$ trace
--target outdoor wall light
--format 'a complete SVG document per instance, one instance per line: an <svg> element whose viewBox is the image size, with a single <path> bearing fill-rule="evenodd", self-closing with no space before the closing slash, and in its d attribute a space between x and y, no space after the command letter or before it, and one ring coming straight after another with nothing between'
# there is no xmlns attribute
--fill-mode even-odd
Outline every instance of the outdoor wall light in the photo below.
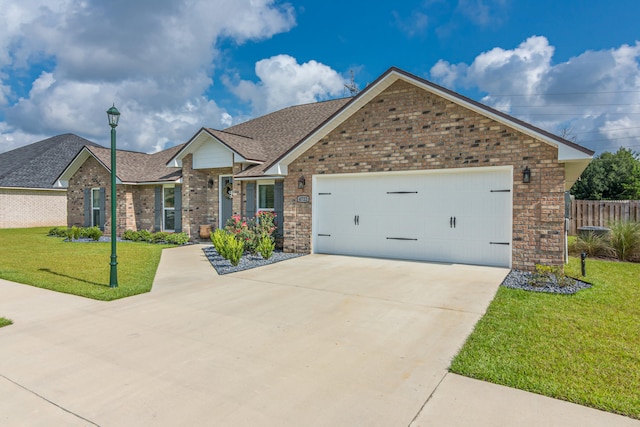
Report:
<svg viewBox="0 0 640 427"><path fill-rule="evenodd" d="M214 182L212 178L209 178L208 183L208 187L209 189L213 188Z"/></svg>
<svg viewBox="0 0 640 427"><path fill-rule="evenodd" d="M298 189L304 189L306 182L304 177L302 176L301 176L298 181Z"/></svg>
<svg viewBox="0 0 640 427"><path fill-rule="evenodd" d="M527 165L523 171L523 183L530 183L531 177L531 172Z"/></svg>

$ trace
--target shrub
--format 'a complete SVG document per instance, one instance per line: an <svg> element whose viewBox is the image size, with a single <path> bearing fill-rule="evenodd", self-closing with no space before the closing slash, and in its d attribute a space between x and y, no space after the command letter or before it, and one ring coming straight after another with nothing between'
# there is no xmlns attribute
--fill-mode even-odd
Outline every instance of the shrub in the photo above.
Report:
<svg viewBox="0 0 640 427"><path fill-rule="evenodd" d="M266 234L260 238L259 243L256 248L256 250L266 261L272 256L275 246L274 240Z"/></svg>
<svg viewBox="0 0 640 427"><path fill-rule="evenodd" d="M183 245L187 243L188 243L189 239L188 235L186 233L182 232L180 233L173 233L168 235L166 239L167 243L172 244L179 245Z"/></svg>
<svg viewBox="0 0 640 427"><path fill-rule="evenodd" d="M123 233L122 237L124 240L137 241L138 241L139 237L139 232L132 230L127 230Z"/></svg>
<svg viewBox="0 0 640 427"><path fill-rule="evenodd" d="M175 233L161 232L153 233L147 230L141 230L137 231L127 230L123 234L122 239L136 242L159 243L165 243L179 245L183 245L189 242L189 238L185 232Z"/></svg>
<svg viewBox="0 0 640 427"><path fill-rule="evenodd" d="M570 248L571 250L575 250L578 254L584 252L591 257L611 257L615 255L614 251L606 238L593 233L588 233L587 235L576 239L575 248Z"/></svg>
<svg viewBox="0 0 640 427"><path fill-rule="evenodd" d="M266 235L270 237L272 236L276 229L275 222L275 213L268 211L259 211L256 215L255 228L255 233L259 236Z"/></svg>
<svg viewBox="0 0 640 427"><path fill-rule="evenodd" d="M221 229L217 229L214 233L212 233L210 237L213 244L216 250L223 258L228 259L226 249L226 235L229 233L226 231Z"/></svg>
<svg viewBox="0 0 640 427"><path fill-rule="evenodd" d="M135 241L153 242L152 241L152 239L153 233L148 230L144 230L144 229L138 231L138 240Z"/></svg>
<svg viewBox="0 0 640 427"><path fill-rule="evenodd" d="M611 231L610 244L619 260L625 261L629 261L640 257L640 223L628 221L618 221L609 225Z"/></svg>
<svg viewBox="0 0 640 427"><path fill-rule="evenodd" d="M81 229L80 234L80 236L85 238L89 238L95 241L98 241L103 234L103 232L96 226L92 226L94 227L88 227Z"/></svg>
<svg viewBox="0 0 640 427"><path fill-rule="evenodd" d="M552 266L537 264L535 266L535 271L528 282L533 286L542 287L550 283L555 283L560 287L564 287L573 284L573 279L570 278L564 275L563 270L561 266Z"/></svg>
<svg viewBox="0 0 640 427"><path fill-rule="evenodd" d="M233 266L237 266L244 252L244 241L236 238L236 235L226 230L219 229L210 235L212 242L217 252L224 258L230 261Z"/></svg>
<svg viewBox="0 0 640 427"><path fill-rule="evenodd" d="M225 251L228 259L233 266L237 266L244 252L244 241L238 239L231 234L227 233L225 236L225 244L226 248Z"/></svg>
<svg viewBox="0 0 640 427"><path fill-rule="evenodd" d="M159 231L161 232L151 233L150 242L153 243L158 243L167 242L167 240L169 233L167 232Z"/></svg>
<svg viewBox="0 0 640 427"><path fill-rule="evenodd" d="M48 234L49 236L60 237L67 237L67 227L54 227L49 230Z"/></svg>
<svg viewBox="0 0 640 427"><path fill-rule="evenodd" d="M245 250L250 253L256 253L263 236L271 237L276 229L274 223L275 213L267 211L259 211L254 218L243 218L238 215L232 216L227 222L224 229L243 242Z"/></svg>
<svg viewBox="0 0 640 427"><path fill-rule="evenodd" d="M67 239L70 241L77 240L80 238L81 230L80 228L76 226L72 226L71 228L67 229L66 234Z"/></svg>
<svg viewBox="0 0 640 427"><path fill-rule="evenodd" d="M258 237L255 232L256 224L255 219L242 218L238 215L234 215L226 222L225 230L232 234L238 240L242 241L246 251L250 253L255 253L255 249L258 243Z"/></svg>

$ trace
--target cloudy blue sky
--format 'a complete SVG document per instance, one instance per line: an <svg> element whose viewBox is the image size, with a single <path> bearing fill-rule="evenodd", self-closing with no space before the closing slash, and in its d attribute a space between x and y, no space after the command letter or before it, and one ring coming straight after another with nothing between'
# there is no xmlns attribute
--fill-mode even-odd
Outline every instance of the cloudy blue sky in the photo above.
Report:
<svg viewBox="0 0 640 427"><path fill-rule="evenodd" d="M584 1L512 0L433 0L388 2L319 0L289 1L257 0L0 0L0 153L68 131L107 146L109 133L105 111L114 103L122 113L118 134L118 147L151 153L188 140L200 127L222 128L286 106L345 96L344 86L352 72L361 89L391 66L397 66L556 133L568 132L577 142L599 152L625 147L640 151L640 4L637 0Z"/></svg>

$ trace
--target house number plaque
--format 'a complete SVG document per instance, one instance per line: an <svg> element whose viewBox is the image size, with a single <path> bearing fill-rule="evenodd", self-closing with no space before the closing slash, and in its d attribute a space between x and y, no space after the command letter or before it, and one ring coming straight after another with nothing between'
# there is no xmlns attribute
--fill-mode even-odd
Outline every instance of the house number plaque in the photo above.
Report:
<svg viewBox="0 0 640 427"><path fill-rule="evenodd" d="M297 202L300 203L308 203L310 199L309 200L309 196L305 195L299 195L301 196L297 196Z"/></svg>

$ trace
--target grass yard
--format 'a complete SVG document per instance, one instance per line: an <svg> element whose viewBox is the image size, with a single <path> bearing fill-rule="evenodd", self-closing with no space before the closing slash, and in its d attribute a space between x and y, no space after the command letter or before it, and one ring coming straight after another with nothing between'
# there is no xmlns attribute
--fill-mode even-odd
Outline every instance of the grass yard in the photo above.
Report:
<svg viewBox="0 0 640 427"><path fill-rule="evenodd" d="M587 279L594 287L569 296L536 293L500 287L486 314L480 321L462 349L452 362L451 371L460 374L640 419L640 264L587 259ZM567 276L580 277L580 260L572 257L566 269Z"/></svg>
<svg viewBox="0 0 640 427"><path fill-rule="evenodd" d="M6 326L11 325L12 323L12 321L8 319L1 317L0 318L0 328Z"/></svg>
<svg viewBox="0 0 640 427"><path fill-rule="evenodd" d="M151 289L152 284L163 248L169 245L154 245L145 243L119 242L117 246L118 264L118 288L109 288L109 280L111 243L65 243L61 237L47 237L48 228L12 229L0 229L0 278L60 292L72 294L100 300L112 300L147 292Z"/></svg>

